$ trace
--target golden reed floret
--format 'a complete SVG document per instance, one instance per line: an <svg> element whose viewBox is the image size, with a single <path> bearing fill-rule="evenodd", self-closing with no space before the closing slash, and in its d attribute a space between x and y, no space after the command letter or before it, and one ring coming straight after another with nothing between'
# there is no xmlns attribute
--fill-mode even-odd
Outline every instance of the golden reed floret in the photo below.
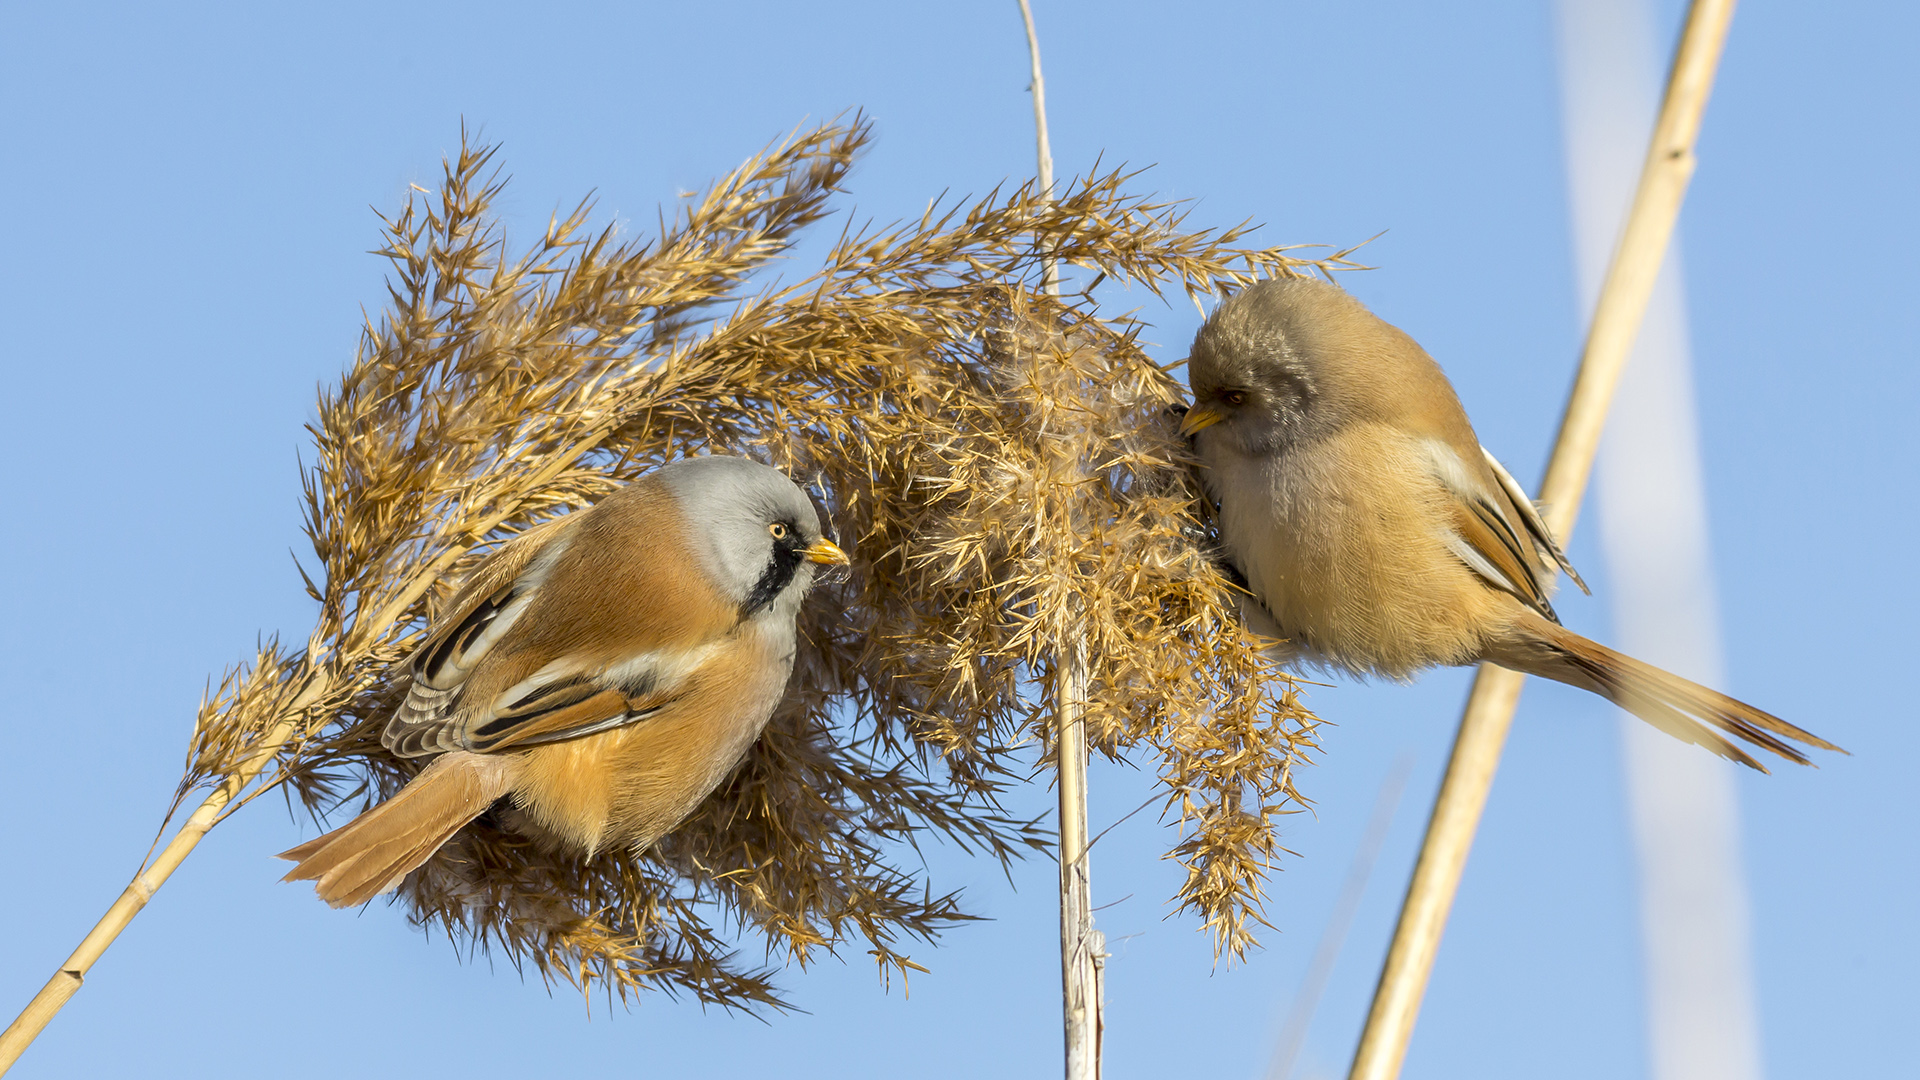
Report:
<svg viewBox="0 0 1920 1080"><path fill-rule="evenodd" d="M1004 813L996 796L1033 764L1022 744L1052 745L1035 698L1062 643L1084 639L1093 677L1088 731L1100 752L1153 764L1185 837L1172 853L1190 872L1176 900L1197 912L1230 957L1252 944L1279 816L1300 808L1293 771L1312 748L1315 722L1235 620L1232 588L1214 558L1188 454L1167 413L1181 388L1138 347L1136 322L1100 318L1092 291L1053 299L1039 289L1040 252L1110 280L1196 296L1268 276L1348 265L1240 245L1247 229L1186 231L1181 209L1127 193L1128 172L1091 174L1049 203L1028 186L929 211L918 221L843 233L819 269L792 284L758 284L752 276L822 217L871 131L859 115L787 138L730 173L639 239L588 229L584 202L523 253L509 252L489 208L503 187L489 148L464 145L438 189L385 222L391 308L366 326L355 364L321 399L303 483L316 572L301 571L321 612L304 649L270 643L210 695L197 721L180 798L277 754L269 777L315 814L392 794L418 766L386 754L377 735L404 691L404 662L436 608L485 550L676 457L716 450L753 455L804 481L862 564L806 605L792 691L745 765L648 855L558 860L482 817L409 881L400 894L414 921L610 997L653 987L732 1007L780 1006L768 972L734 956L735 938L762 934L769 954L801 962L860 938L886 974L919 969L903 949L967 918L954 895L930 892L896 845L929 834L1004 861L1048 846L1044 829Z"/></svg>

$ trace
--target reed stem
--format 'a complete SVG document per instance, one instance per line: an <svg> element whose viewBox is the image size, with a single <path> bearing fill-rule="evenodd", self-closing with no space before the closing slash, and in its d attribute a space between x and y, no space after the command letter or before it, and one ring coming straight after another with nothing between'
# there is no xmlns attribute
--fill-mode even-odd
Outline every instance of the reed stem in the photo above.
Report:
<svg viewBox="0 0 1920 1080"><path fill-rule="evenodd" d="M1097 1080L1100 1074L1104 995L1104 936L1094 928L1091 898L1086 771L1089 757L1083 713L1088 683L1085 641L1057 642L1058 671L1054 686L1059 831L1061 946L1066 1080ZM1051 201L1054 184L1040 50L1029 1L1019 0L1031 64L1031 82L1036 134L1037 176L1042 202ZM1048 295L1059 295L1058 261L1042 257L1042 284Z"/></svg>
<svg viewBox="0 0 1920 1080"><path fill-rule="evenodd" d="M324 695L324 683L315 677L290 705L285 718L268 730L249 757L210 792L156 857L136 876L69 957L0 1036L0 1077L6 1072L80 988L87 973L245 789L271 765L300 728L296 721ZM406 611L471 544L453 544L382 609L358 627L354 642L368 641L404 616ZM595 447L604 436L604 431L578 441L535 474L538 480L548 479ZM483 536L511 514L505 509L486 519L472 535Z"/></svg>
<svg viewBox="0 0 1920 1080"><path fill-rule="evenodd" d="M1380 850L1390 829L1413 764L1413 755L1403 752L1383 781L1366 830L1354 854L1341 893L1316 946L1298 992L1288 1012L1266 1074L1268 1080L1290 1080L1293 1069L1365 891Z"/></svg>
<svg viewBox="0 0 1920 1080"><path fill-rule="evenodd" d="M1053 168L1046 111L1044 78L1037 36L1028 0L1019 0L1030 55L1031 75L1031 91L1035 118L1037 165L1037 178L1043 202L1050 202L1054 192ZM1042 259L1043 286L1050 295L1058 295L1059 282L1057 261L1051 257Z"/></svg>
<svg viewBox="0 0 1920 1080"><path fill-rule="evenodd" d="M292 720L283 720L269 731L251 756L204 799L170 841L131 882L73 952L10 1025L0 1035L0 1075L4 1075L80 987L87 973L212 827L229 804L272 762L297 728ZM317 683L291 705L289 714L298 716L311 702L306 696L318 697Z"/></svg>
<svg viewBox="0 0 1920 1080"><path fill-rule="evenodd" d="M1063 648L1054 704L1059 725L1058 760L1059 835L1065 1077L1069 1080L1097 1080L1101 1073L1100 1056L1103 1031L1104 935L1094 928L1091 896L1086 775L1088 752L1084 720L1087 680L1084 642Z"/></svg>
<svg viewBox="0 0 1920 1080"><path fill-rule="evenodd" d="M1590 475L1608 409L1644 317L1695 165L1694 147L1735 6L1735 0L1696 0L1691 4L1627 222L1609 268L1542 488L1543 516L1563 544L1571 534ZM1348 1080L1395 1080L1399 1074L1432 966L1513 718L1524 675L1485 664L1477 674Z"/></svg>

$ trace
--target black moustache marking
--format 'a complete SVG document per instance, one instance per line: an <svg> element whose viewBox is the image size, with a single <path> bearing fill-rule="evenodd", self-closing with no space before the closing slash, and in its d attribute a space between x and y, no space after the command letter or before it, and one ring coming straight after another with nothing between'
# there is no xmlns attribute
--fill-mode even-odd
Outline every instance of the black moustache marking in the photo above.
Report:
<svg viewBox="0 0 1920 1080"><path fill-rule="evenodd" d="M789 523L786 537L774 541L772 554L762 574L741 605L740 614L741 619L750 618L771 604L792 582L805 558L805 544L799 539L799 530Z"/></svg>

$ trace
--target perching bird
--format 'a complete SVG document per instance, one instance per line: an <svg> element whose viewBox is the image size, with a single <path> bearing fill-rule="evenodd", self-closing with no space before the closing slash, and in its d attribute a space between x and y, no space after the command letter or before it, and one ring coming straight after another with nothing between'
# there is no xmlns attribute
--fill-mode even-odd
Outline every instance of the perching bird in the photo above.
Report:
<svg viewBox="0 0 1920 1080"><path fill-rule="evenodd" d="M342 827L280 855L299 863L285 880L314 880L320 897L336 907L360 904L395 887L468 823L503 798L502 822L550 847L586 854L617 846L641 851L681 822L741 761L783 695L796 652L796 614L820 564L846 564L849 556L824 536L818 515L803 491L771 467L738 458L706 457L669 464L612 493L592 507L535 528L503 546L471 573L410 661L412 687L383 732L383 744L399 757L435 759L396 795Z"/></svg>
<svg viewBox="0 0 1920 1080"><path fill-rule="evenodd" d="M1254 630L1283 640L1293 659L1401 679L1430 666L1488 662L1596 692L1668 733L1755 768L1762 766L1727 735L1804 765L1807 757L1790 740L1825 749L1838 748L1759 709L1604 647L1562 627L1549 601L1559 568L1580 582L1530 500L1492 456L1482 449L1449 381L1419 345L1336 286L1308 278L1260 281L1220 305L1198 332L1187 364L1194 403L1181 424L1204 464L1224 549L1252 595L1242 605Z"/></svg>

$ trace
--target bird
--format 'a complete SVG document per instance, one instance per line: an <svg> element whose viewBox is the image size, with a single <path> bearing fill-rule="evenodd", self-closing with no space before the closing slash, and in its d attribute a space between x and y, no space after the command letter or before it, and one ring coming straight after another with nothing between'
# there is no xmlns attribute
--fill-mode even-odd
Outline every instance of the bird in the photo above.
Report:
<svg viewBox="0 0 1920 1080"><path fill-rule="evenodd" d="M717 455L677 460L611 492L592 506L531 528L493 552L463 581L408 662L409 688L383 730L382 743L395 756L429 761L399 792L345 825L279 855L297 864L283 881L313 880L319 897L335 907L357 906L395 888L470 822L492 808L501 823L550 850L585 855L618 848L641 852L680 823L742 760L785 693L796 651L798 611L821 566L847 566L849 555L824 535L819 515L806 494L779 470L747 459Z"/></svg>
<svg viewBox="0 0 1920 1080"><path fill-rule="evenodd" d="M1217 506L1216 527L1220 551L1246 586L1240 602L1246 627L1276 643L1268 647L1284 663L1404 680L1429 667L1489 663L1595 692L1671 735L1763 772L1755 747L1796 763L1811 764L1802 747L1839 748L1765 711L1606 647L1563 627L1550 601L1561 570L1587 590L1530 498L1499 462L1481 446L1450 381L1422 347L1332 282L1299 277L1257 281L1221 302L1198 330L1186 362L1193 401L1178 424L1200 461L1206 493Z"/></svg>

